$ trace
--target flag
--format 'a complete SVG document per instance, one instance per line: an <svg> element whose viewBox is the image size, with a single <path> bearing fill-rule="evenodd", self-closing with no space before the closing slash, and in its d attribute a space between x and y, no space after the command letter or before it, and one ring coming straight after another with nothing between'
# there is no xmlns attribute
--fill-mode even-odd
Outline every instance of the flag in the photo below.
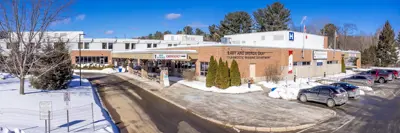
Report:
<svg viewBox="0 0 400 133"><path fill-rule="evenodd" d="M304 28L303 31L305 35L305 39L309 38L308 37L306 33L306 26L304 24Z"/></svg>

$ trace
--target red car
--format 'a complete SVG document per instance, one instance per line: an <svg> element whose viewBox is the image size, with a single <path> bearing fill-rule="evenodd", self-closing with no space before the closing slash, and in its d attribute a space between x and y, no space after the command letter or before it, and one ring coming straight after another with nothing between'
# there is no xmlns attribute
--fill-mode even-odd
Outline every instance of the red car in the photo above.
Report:
<svg viewBox="0 0 400 133"><path fill-rule="evenodd" d="M379 69L372 69L374 70L370 70L365 72L361 72L360 75L368 75L372 77L373 77L374 81L376 81L380 83L387 83L385 82L393 80L393 73L388 72L387 70Z"/></svg>

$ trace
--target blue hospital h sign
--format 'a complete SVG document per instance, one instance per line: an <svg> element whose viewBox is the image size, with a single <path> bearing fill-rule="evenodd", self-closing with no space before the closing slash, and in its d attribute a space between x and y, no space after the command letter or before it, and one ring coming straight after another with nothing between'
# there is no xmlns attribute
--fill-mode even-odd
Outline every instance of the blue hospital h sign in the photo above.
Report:
<svg viewBox="0 0 400 133"><path fill-rule="evenodd" d="M289 32L289 41L294 41L294 32Z"/></svg>

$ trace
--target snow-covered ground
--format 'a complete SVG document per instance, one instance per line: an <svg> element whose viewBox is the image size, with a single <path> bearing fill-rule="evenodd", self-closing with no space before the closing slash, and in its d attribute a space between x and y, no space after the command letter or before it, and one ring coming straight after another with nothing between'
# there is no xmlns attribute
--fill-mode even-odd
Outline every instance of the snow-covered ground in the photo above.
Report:
<svg viewBox="0 0 400 133"><path fill-rule="evenodd" d="M117 71L111 68L106 68L102 70L81 70L82 73L104 73L108 74L117 72ZM74 69L75 74L76 73L78 73L81 71L78 69Z"/></svg>
<svg viewBox="0 0 400 133"><path fill-rule="evenodd" d="M177 82L179 83L188 86L192 87L193 88L205 91L221 93L245 93L257 91L262 91L263 89L259 86L254 84L253 83L249 89L247 84L244 84L240 86L232 86L226 89L220 89L214 86L209 88L207 87L205 82L197 81L191 81L181 80Z"/></svg>
<svg viewBox="0 0 400 133"><path fill-rule="evenodd" d="M12 130L17 128L27 133L43 133L45 130L45 120L40 120L39 113L39 103L42 101L51 101L52 105L51 121L51 132L66 133L68 125L70 126L70 132L83 132L108 133L113 132L112 121L102 107L100 101L98 100L97 93L87 79L82 79L82 86L79 86L79 76L74 76L67 90L49 91L43 91L32 88L27 80L25 83L25 95L19 95L19 80L16 78L9 78L4 80L0 80L0 126L4 132L4 130ZM63 98L65 92L70 92L70 100L68 109L69 111L69 124L67 120L66 104Z"/></svg>

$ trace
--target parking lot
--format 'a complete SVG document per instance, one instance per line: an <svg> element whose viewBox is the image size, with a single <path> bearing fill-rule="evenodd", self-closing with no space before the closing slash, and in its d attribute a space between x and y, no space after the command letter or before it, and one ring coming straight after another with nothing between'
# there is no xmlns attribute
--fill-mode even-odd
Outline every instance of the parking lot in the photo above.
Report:
<svg viewBox="0 0 400 133"><path fill-rule="evenodd" d="M366 92L366 96L362 96L358 99L350 99L347 104L341 106L337 106L331 109L337 112L337 116L315 126L304 130L297 131L297 133L305 132L306 133L341 133L348 132L371 133L393 133L400 132L400 111L400 80L395 80L389 82L385 84L380 84L378 83L372 87L374 91ZM328 108L325 104L313 103L307 102L307 104L324 108Z"/></svg>

